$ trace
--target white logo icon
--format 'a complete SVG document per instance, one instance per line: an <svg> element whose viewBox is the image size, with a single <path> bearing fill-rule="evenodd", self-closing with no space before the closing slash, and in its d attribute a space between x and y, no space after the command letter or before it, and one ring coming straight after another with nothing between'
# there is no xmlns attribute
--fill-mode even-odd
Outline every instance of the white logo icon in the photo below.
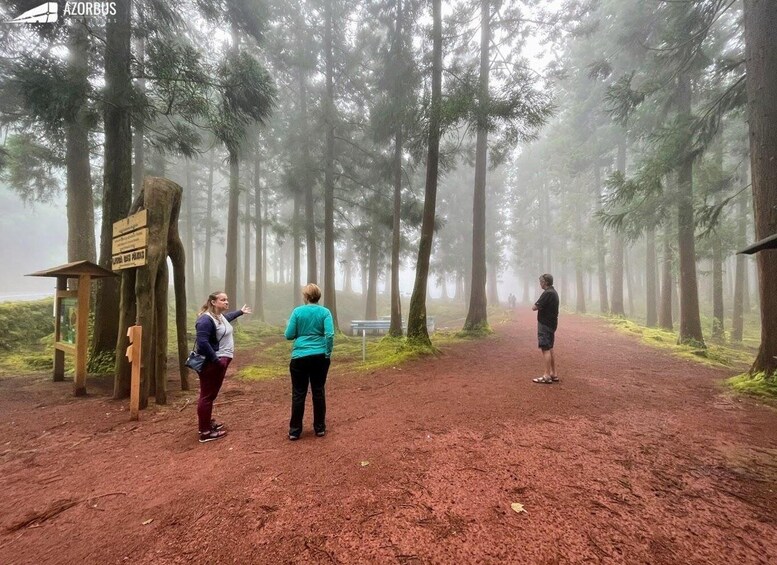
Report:
<svg viewBox="0 0 777 565"><path fill-rule="evenodd" d="M58 6L57 2L47 2L35 8L28 10L12 20L8 23L53 23L57 21L58 17Z"/></svg>

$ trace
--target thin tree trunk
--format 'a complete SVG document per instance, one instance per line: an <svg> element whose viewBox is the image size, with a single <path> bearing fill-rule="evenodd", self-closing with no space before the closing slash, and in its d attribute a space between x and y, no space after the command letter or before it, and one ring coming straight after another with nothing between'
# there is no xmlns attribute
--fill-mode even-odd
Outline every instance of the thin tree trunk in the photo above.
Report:
<svg viewBox="0 0 777 565"><path fill-rule="evenodd" d="M732 324L731 340L741 342L743 338L744 314L743 316L744 296L744 291L746 267L746 257L742 254L737 254L736 258ZM747 195L744 191L738 196L737 210L737 226L736 245L737 249L743 249L746 245L747 213Z"/></svg>
<svg viewBox="0 0 777 565"><path fill-rule="evenodd" d="M213 199L214 179L215 157L215 150L210 152L207 186L206 205L205 228L204 254L203 261L203 270L204 272L203 279L206 286L205 293L208 294L213 291L211 284L211 257L213 224Z"/></svg>
<svg viewBox="0 0 777 565"><path fill-rule="evenodd" d="M604 230L600 223L596 228L596 244L597 264L600 312L605 314L610 312L609 306L605 256L605 241ZM594 165L595 186L596 190L595 201L596 212L600 212L602 208L601 183L600 168L598 164Z"/></svg>
<svg viewBox="0 0 777 565"><path fill-rule="evenodd" d="M185 229L184 233L185 243L185 255L188 259L185 263L187 288L186 291L189 296L197 296L195 283L193 254L194 256L194 238L192 202L194 198L194 189L191 177L191 162L187 159L184 164L186 170L185 174L186 184L183 191L183 199L185 203L184 211L185 217Z"/></svg>
<svg viewBox="0 0 777 565"><path fill-rule="evenodd" d="M369 320L373 320L377 319L377 296L378 274L378 262L379 246L373 237L370 241L369 250L368 280L366 288L366 296L365 319Z"/></svg>
<svg viewBox="0 0 777 565"><path fill-rule="evenodd" d="M300 292L301 286L301 258L300 249L301 245L300 228L300 195L295 192L293 199L293 218L292 223L293 245L293 255L292 278L291 291L292 289L291 304L293 308L300 304L301 296Z"/></svg>
<svg viewBox="0 0 777 565"><path fill-rule="evenodd" d="M252 227L250 194L250 190L245 190L244 196L243 219L243 262L242 266L243 278L243 289L241 302L245 303L249 301L251 295L250 268L250 261L251 251L250 247ZM235 306L241 306L236 303Z"/></svg>
<svg viewBox="0 0 777 565"><path fill-rule="evenodd" d="M774 119L777 114L777 43L774 39L774 31L777 27L777 3L772 0L744 0L747 90L748 98L751 167L755 232L755 239L759 240L777 233L777 130ZM751 368L751 373L765 373L767 378L773 378L777 367L777 293L774 288L777 277L777 251L761 251L756 256L758 271L761 318L761 342L757 356Z"/></svg>
<svg viewBox="0 0 777 565"><path fill-rule="evenodd" d="M239 201L240 192L239 185L239 159L237 153L233 150L229 150L229 168L230 168L226 241L226 267L224 289L232 304L236 304L240 301L237 292L238 268L238 245Z"/></svg>
<svg viewBox="0 0 777 565"><path fill-rule="evenodd" d="M334 220L334 162L335 128L334 83L333 28L332 13L332 0L325 0L325 29L324 38L325 76L326 87L325 94L325 115L326 133L325 162L324 245L324 305L331 311L336 331L338 327L336 300L335 273Z"/></svg>
<svg viewBox="0 0 777 565"><path fill-rule="evenodd" d="M262 202L262 193L260 172L261 166L261 160L258 148L255 153L254 168L254 218L255 240L255 277L254 300L254 315L258 321L265 321L264 302L264 284L265 274L263 241Z"/></svg>
<svg viewBox="0 0 777 565"><path fill-rule="evenodd" d="M646 325L649 327L655 327L658 322L657 287L657 268L656 245L656 234L654 228L649 228L646 232L646 261L645 265L646 281Z"/></svg>
<svg viewBox="0 0 777 565"><path fill-rule="evenodd" d="M660 327L667 330L673 330L672 306L672 289L673 285L672 268L672 255L669 229L667 228L664 238L662 262L660 304L658 322Z"/></svg>
<svg viewBox="0 0 777 565"><path fill-rule="evenodd" d="M426 299L431 251L433 243L439 158L442 67L442 29L441 0L432 0L433 24L432 79L432 93L430 114L423 215L415 278L408 316L407 338L431 347L427 326Z"/></svg>
<svg viewBox="0 0 777 565"><path fill-rule="evenodd" d="M623 234L618 233L613 235L612 240L612 264L611 313L620 316L625 316L623 287L624 277L624 251ZM616 164L618 171L625 175L626 169L626 134L624 130L619 139L618 145L617 162Z"/></svg>
<svg viewBox="0 0 777 565"><path fill-rule="evenodd" d="M464 325L464 331L476 331L488 329L486 285L487 274L485 237L486 231L486 184L488 149L488 133L486 119L489 91L490 41L491 41L490 24L490 0L481 0L481 32L479 94L479 120L476 138L474 194L473 201L472 271L469 308Z"/></svg>
<svg viewBox="0 0 777 565"><path fill-rule="evenodd" d="M700 317L697 279L696 272L695 233L695 223L693 209L693 164L691 159L687 159L680 167L678 175L678 243L680 270L680 325L678 339L680 343L693 343L704 346ZM678 78L678 111L683 116L689 116L691 111L691 85L689 76L685 73L681 73Z"/></svg>

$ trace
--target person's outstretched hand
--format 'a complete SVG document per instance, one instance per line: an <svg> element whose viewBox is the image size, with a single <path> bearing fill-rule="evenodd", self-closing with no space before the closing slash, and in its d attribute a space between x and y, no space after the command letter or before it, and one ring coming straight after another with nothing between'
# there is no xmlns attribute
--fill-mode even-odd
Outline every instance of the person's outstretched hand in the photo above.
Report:
<svg viewBox="0 0 777 565"><path fill-rule="evenodd" d="M241 310L244 314L251 314L252 312L252 308L249 306L244 304Z"/></svg>

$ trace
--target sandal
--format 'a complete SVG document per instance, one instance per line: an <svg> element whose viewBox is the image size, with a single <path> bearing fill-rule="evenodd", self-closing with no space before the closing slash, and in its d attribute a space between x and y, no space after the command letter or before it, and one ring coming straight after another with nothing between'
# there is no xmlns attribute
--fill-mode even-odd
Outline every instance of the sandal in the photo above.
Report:
<svg viewBox="0 0 777 565"><path fill-rule="evenodd" d="M548 377L544 376L532 379L533 383L544 384L553 384L554 382L552 378L553 377L548 376Z"/></svg>
<svg viewBox="0 0 777 565"><path fill-rule="evenodd" d="M554 383L556 383L560 382L560 378L556 375L551 375L551 378Z"/></svg>
<svg viewBox="0 0 777 565"><path fill-rule="evenodd" d="M199 435L199 442L204 443L220 439L225 436L227 432L222 430L212 430L208 432L201 432Z"/></svg>

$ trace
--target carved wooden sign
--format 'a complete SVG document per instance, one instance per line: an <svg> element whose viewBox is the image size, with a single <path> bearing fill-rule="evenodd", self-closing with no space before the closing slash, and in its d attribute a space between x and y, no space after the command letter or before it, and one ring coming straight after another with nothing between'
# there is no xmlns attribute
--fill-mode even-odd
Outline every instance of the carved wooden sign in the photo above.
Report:
<svg viewBox="0 0 777 565"><path fill-rule="evenodd" d="M147 261L148 230L147 226L148 214L145 209L113 224L112 259L111 263L113 271L146 265Z"/></svg>

